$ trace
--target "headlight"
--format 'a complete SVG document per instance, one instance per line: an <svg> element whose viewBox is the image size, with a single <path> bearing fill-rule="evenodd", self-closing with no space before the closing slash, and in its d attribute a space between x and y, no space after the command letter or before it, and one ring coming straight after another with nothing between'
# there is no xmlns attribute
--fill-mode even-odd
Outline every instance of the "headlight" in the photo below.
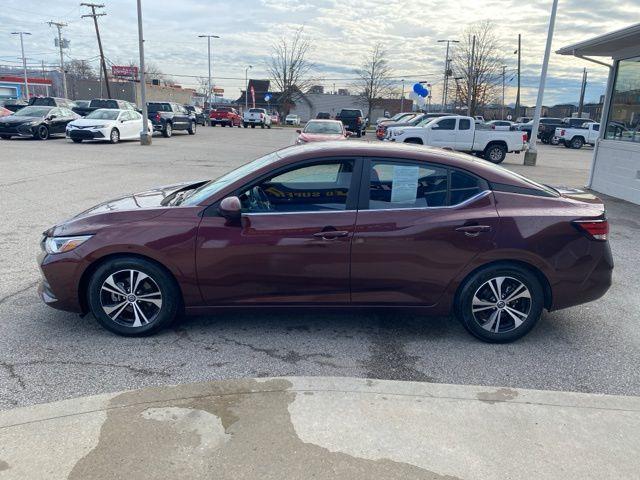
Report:
<svg viewBox="0 0 640 480"><path fill-rule="evenodd" d="M99 124L95 125L89 128L97 129L101 129L106 127L109 125L102 124Z"/></svg>
<svg viewBox="0 0 640 480"><path fill-rule="evenodd" d="M81 235L83 236L60 237L46 237L43 243L44 250L49 254L68 252L76 248L93 236L91 235Z"/></svg>

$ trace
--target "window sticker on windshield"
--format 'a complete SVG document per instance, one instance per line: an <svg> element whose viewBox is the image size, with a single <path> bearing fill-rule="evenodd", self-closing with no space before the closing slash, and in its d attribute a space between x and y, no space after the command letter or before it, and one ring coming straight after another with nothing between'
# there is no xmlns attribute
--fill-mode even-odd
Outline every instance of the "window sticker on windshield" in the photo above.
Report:
<svg viewBox="0 0 640 480"><path fill-rule="evenodd" d="M391 199L391 203L407 203L411 204L415 203L417 196L417 190L419 174L419 166L405 166L395 165L393 171Z"/></svg>

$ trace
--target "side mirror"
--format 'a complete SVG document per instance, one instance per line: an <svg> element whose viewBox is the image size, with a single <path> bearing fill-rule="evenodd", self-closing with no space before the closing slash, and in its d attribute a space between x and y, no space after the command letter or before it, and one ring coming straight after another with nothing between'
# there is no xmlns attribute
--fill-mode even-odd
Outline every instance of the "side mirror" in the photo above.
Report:
<svg viewBox="0 0 640 480"><path fill-rule="evenodd" d="M237 196L225 197L221 202L218 209L220 214L224 217L231 220L234 219L239 219L241 216L241 204L240 200Z"/></svg>
<svg viewBox="0 0 640 480"><path fill-rule="evenodd" d="M51 115L49 115L48 119L51 120L55 119L56 117L57 119L57 115L53 114Z"/></svg>
<svg viewBox="0 0 640 480"><path fill-rule="evenodd" d="M296 133L301 134L302 132L302 130L300 129L296 129Z"/></svg>

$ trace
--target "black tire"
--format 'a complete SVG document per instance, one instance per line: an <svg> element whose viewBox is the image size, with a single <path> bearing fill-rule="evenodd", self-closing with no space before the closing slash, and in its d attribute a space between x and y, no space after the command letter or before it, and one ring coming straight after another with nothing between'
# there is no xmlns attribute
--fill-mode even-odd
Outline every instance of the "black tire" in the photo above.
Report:
<svg viewBox="0 0 640 480"><path fill-rule="evenodd" d="M535 325L541 316L544 305L544 292L539 280L531 271L517 264L499 263L480 270L469 276L460 287L455 304L456 315L470 333L483 341L493 343L505 343L514 341L526 335ZM530 298L522 297L506 303L500 297L494 306L489 306L495 299L487 282L497 278L506 278L499 285L493 280L494 285L503 293L502 297L506 298L517 293L516 285L524 285L528 291ZM527 312L524 318L519 315L511 314L510 310L516 312ZM474 297L476 300L476 311L474 315L473 308ZM519 325L514 320L514 316L522 320ZM484 299L488 299L485 303L481 303ZM498 308L499 303L503 304Z"/></svg>
<svg viewBox="0 0 640 480"><path fill-rule="evenodd" d="M483 154L484 159L488 160L492 163L497 164L501 163L506 157L507 149L505 145L501 144L489 144Z"/></svg>
<svg viewBox="0 0 640 480"><path fill-rule="evenodd" d="M542 137L541 140L543 144L549 144L550 142L549 143L549 138L547 137Z"/></svg>
<svg viewBox="0 0 640 480"><path fill-rule="evenodd" d="M195 121L191 121L190 124L190 126L188 130L188 134L190 135L194 135L196 132L196 123Z"/></svg>
<svg viewBox="0 0 640 480"><path fill-rule="evenodd" d="M560 142L560 141L559 137L555 136L552 136L549 143L552 145L556 145L557 146Z"/></svg>
<svg viewBox="0 0 640 480"><path fill-rule="evenodd" d="M255 124L251 124L251 127L252 129L255 128Z"/></svg>
<svg viewBox="0 0 640 480"><path fill-rule="evenodd" d="M72 138L71 140L75 143L82 143L83 139L79 138Z"/></svg>
<svg viewBox="0 0 640 480"><path fill-rule="evenodd" d="M366 136L366 130L363 130L362 132L362 136Z"/></svg>
<svg viewBox="0 0 640 480"><path fill-rule="evenodd" d="M1 138L5 140L10 140L12 138L11 135L0 135L0 139Z"/></svg>
<svg viewBox="0 0 640 480"><path fill-rule="evenodd" d="M271 124L268 124L267 127L269 129L271 129Z"/></svg>
<svg viewBox="0 0 640 480"><path fill-rule="evenodd" d="M261 129L264 129L265 128L265 124L263 123L260 124Z"/></svg>
<svg viewBox="0 0 640 480"><path fill-rule="evenodd" d="M420 139L416 138L407 138L403 143L413 144L417 144L422 145L423 143L424 142Z"/></svg>
<svg viewBox="0 0 640 480"><path fill-rule="evenodd" d="M48 127L45 125L39 125L35 130L34 134L34 138L38 140L46 140L48 139L50 135Z"/></svg>
<svg viewBox="0 0 640 480"><path fill-rule="evenodd" d="M213 127L217 126L216 125L216 123L215 122L211 122L210 126Z"/></svg>
<svg viewBox="0 0 640 480"><path fill-rule="evenodd" d="M109 260L99 266L90 278L87 294L88 301L91 312L101 325L108 330L114 333L125 336L133 336L150 335L170 325L175 319L180 311L181 303L179 288L173 278L163 268L148 260L135 257L122 257ZM138 295L151 284L151 290L157 289L160 293L160 307L152 307L153 303L136 300L135 304L141 307L135 312L136 306L126 300L126 295L114 295L103 290L103 285L110 276L115 275L111 278L128 278L128 273L122 274L128 270L133 270L144 273L151 280L145 279L141 280L136 291ZM103 305L108 302L109 306L123 304L121 312L116 311L111 312L115 319L110 318ZM133 326L136 322L135 317L142 318L138 312L148 315L146 325L142 320L140 326ZM118 287L127 293L129 282L121 284L117 282ZM138 278L139 274L135 274L134 278Z"/></svg>
<svg viewBox="0 0 640 480"><path fill-rule="evenodd" d="M170 138L172 135L172 124L169 122L167 122L162 130L162 133L163 137L168 138Z"/></svg>
<svg viewBox="0 0 640 480"><path fill-rule="evenodd" d="M109 139L110 143L115 144L117 144L120 140L120 135L119 131L115 128L113 128L110 133Z"/></svg>
<svg viewBox="0 0 640 480"><path fill-rule="evenodd" d="M563 145L567 148L572 148L570 143L565 141L564 140Z"/></svg>
<svg viewBox="0 0 640 480"><path fill-rule="evenodd" d="M362 132L360 131L359 130L356 134L356 137L359 138L362 136Z"/></svg>
<svg viewBox="0 0 640 480"><path fill-rule="evenodd" d="M246 128L248 128L248 124L247 123L243 123L243 127Z"/></svg>
<svg viewBox="0 0 640 480"><path fill-rule="evenodd" d="M237 127L240 128L242 128L242 123L238 123Z"/></svg>
<svg viewBox="0 0 640 480"><path fill-rule="evenodd" d="M583 147L585 142L583 138L578 136L576 136L571 140L570 145L572 149L579 149Z"/></svg>

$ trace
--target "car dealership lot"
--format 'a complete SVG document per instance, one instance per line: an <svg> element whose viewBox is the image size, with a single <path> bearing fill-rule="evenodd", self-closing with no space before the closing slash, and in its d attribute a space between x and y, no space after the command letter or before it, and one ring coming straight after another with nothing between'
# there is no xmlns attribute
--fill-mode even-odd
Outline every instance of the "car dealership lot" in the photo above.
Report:
<svg viewBox="0 0 640 480"><path fill-rule="evenodd" d="M328 313L309 310L272 312L230 312L214 316L190 318L150 338L120 338L105 331L89 316L84 318L46 308L34 294L39 274L35 261L42 230L101 201L132 191L184 180L211 178L260 155L294 142L296 135L294 129L240 129L200 127L195 137L179 132L169 139L155 137L153 147L140 147L137 142L124 142L118 145L85 143L77 145L61 138L47 141L17 140L0 142L3 253L0 271L0 409L82 395L144 386L226 378L293 375L317 375L350 376L640 395L640 307L636 291L640 286L640 254L635 241L640 230L640 207L607 198L607 206L612 229L611 242L615 261L614 284L609 293L597 302L545 315L536 328L524 339L509 345L487 345L471 338L457 321L447 318L424 318L401 312ZM573 150L540 145L539 167L522 167L522 156L509 155L504 165L542 182L578 187L585 183L592 149ZM370 132L365 139L375 140Z"/></svg>

